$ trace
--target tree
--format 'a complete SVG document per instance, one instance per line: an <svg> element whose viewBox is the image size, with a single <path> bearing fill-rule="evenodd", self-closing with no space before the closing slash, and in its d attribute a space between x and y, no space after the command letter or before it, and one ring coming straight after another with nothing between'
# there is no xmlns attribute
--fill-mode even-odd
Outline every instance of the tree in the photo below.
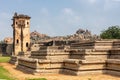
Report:
<svg viewBox="0 0 120 80"><path fill-rule="evenodd" d="M110 27L106 30L102 31L101 35L100 33L101 38L106 39L120 39L120 27L118 26L112 26Z"/></svg>

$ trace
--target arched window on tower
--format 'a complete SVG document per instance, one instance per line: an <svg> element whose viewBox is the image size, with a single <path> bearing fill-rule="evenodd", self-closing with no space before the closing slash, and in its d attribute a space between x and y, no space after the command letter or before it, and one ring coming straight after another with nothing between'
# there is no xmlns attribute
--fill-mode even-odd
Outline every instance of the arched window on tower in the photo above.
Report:
<svg viewBox="0 0 120 80"><path fill-rule="evenodd" d="M17 21L16 24L17 26Z"/></svg>
<svg viewBox="0 0 120 80"><path fill-rule="evenodd" d="M26 47L28 47L28 41L26 44Z"/></svg>
<svg viewBox="0 0 120 80"><path fill-rule="evenodd" d="M27 25L29 25L29 22L27 22Z"/></svg>
<svg viewBox="0 0 120 80"><path fill-rule="evenodd" d="M18 45L19 41L17 38L17 43Z"/></svg>

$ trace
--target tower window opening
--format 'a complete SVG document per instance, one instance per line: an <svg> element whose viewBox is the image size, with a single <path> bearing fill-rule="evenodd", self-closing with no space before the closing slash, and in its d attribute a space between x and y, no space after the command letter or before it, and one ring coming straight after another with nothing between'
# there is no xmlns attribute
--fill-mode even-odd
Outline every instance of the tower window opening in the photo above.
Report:
<svg viewBox="0 0 120 80"><path fill-rule="evenodd" d="M26 47L28 47L28 41L26 44Z"/></svg>
<svg viewBox="0 0 120 80"><path fill-rule="evenodd" d="M29 22L27 22L27 25L29 25Z"/></svg>
<svg viewBox="0 0 120 80"><path fill-rule="evenodd" d="M19 41L17 38L17 43L18 45Z"/></svg>

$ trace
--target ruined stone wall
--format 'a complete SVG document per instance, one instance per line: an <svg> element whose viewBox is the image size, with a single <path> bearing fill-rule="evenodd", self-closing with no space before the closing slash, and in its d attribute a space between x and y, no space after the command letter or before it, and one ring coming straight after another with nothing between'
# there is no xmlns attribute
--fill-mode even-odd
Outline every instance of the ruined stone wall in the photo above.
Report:
<svg viewBox="0 0 120 80"><path fill-rule="evenodd" d="M13 44L7 44L6 51L6 52L8 55L12 55L13 49Z"/></svg>

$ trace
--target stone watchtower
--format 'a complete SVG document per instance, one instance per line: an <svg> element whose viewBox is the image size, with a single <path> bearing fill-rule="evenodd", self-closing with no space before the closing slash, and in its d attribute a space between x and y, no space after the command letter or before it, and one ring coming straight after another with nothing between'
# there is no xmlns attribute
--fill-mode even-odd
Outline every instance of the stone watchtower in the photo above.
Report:
<svg viewBox="0 0 120 80"><path fill-rule="evenodd" d="M27 15L19 14L15 13L12 20L13 20L13 25L12 23L13 31L13 55L18 55L19 52L26 52L28 49L30 45L30 18L32 18Z"/></svg>

